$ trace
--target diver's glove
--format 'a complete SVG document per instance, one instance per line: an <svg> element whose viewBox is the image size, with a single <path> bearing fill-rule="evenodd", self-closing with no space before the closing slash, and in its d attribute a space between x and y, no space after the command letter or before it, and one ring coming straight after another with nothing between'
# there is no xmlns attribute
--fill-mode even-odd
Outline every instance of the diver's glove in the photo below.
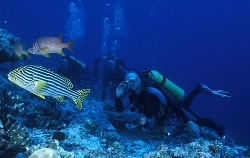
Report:
<svg viewBox="0 0 250 158"><path fill-rule="evenodd" d="M200 129L199 126L192 121L189 121L185 124L188 129L195 132L196 133L200 133Z"/></svg>
<svg viewBox="0 0 250 158"><path fill-rule="evenodd" d="M229 92L222 90L213 90L207 86L201 83L200 83L197 85L201 88L201 92L207 93L213 95L222 97L227 98L233 99L231 98L233 97L231 97Z"/></svg>

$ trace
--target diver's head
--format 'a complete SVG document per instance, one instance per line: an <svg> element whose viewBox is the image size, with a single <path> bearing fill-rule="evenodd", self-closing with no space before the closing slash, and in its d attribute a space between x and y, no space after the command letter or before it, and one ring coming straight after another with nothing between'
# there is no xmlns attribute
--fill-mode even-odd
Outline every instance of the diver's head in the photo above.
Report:
<svg viewBox="0 0 250 158"><path fill-rule="evenodd" d="M61 63L60 67L63 69L67 69L69 66L69 61L65 58L64 57L61 61Z"/></svg>
<svg viewBox="0 0 250 158"><path fill-rule="evenodd" d="M116 97L119 97L124 94L128 94L128 95L134 92L134 93L138 95L139 94L141 93L141 81L138 75L134 72L131 72L129 73L124 77L124 81L118 85L117 89L116 90Z"/></svg>
<svg viewBox="0 0 250 158"><path fill-rule="evenodd" d="M109 59L113 60L116 60L117 58L116 54L110 51L107 51L105 56L103 57L107 60L111 60Z"/></svg>

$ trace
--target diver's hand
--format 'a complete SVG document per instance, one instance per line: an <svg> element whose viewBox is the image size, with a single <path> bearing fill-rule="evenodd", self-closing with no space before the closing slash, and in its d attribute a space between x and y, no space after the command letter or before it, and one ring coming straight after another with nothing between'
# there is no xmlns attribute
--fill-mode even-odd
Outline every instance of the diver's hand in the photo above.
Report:
<svg viewBox="0 0 250 158"><path fill-rule="evenodd" d="M195 132L196 133L200 133L200 130L198 125L191 121L189 121L185 124L187 128Z"/></svg>
<svg viewBox="0 0 250 158"><path fill-rule="evenodd" d="M143 114L141 114L141 117L139 119L139 125L143 126L144 125L146 124L146 116Z"/></svg>
<svg viewBox="0 0 250 158"><path fill-rule="evenodd" d="M198 84L201 88L201 92L207 93L210 94L217 96L224 97L224 98L228 98L232 99L232 97L229 92L222 90L214 90L205 85L201 83L199 84Z"/></svg>

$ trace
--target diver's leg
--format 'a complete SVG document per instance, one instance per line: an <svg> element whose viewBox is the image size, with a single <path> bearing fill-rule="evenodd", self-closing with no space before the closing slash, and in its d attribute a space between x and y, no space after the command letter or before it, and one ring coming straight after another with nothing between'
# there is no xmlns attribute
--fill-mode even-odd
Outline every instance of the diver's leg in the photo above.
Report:
<svg viewBox="0 0 250 158"><path fill-rule="evenodd" d="M196 84L195 88L189 93L187 97L183 100L182 105L186 107L190 107L191 104L194 98L195 97L196 97L198 93L200 93L202 88L201 88L200 84Z"/></svg>
<svg viewBox="0 0 250 158"><path fill-rule="evenodd" d="M103 82L102 93L101 100L104 100L106 96L107 86L108 82L107 84L107 76L106 78L105 73L103 77Z"/></svg>
<svg viewBox="0 0 250 158"><path fill-rule="evenodd" d="M210 88L204 84L200 83L196 84L196 86L184 100L183 99L182 106L189 107L190 107L191 104L194 98L198 93L203 92L201 93L206 93L212 95L218 96L226 98L228 98L232 99L232 97L231 97L229 92L219 89L220 90L214 90Z"/></svg>
<svg viewBox="0 0 250 158"><path fill-rule="evenodd" d="M220 137L224 137L225 135L225 130L224 125L220 124L220 125L216 123L210 119L208 118L203 118L202 117L198 118L195 122L197 125L201 126L205 126L214 130L215 130Z"/></svg>
<svg viewBox="0 0 250 158"><path fill-rule="evenodd" d="M220 125L216 123L210 119L208 118L204 118L199 116L194 112L187 107L181 107L185 110L196 119L197 120L193 121L194 123L200 126L205 126L212 129L216 131L219 136L222 137L225 135L225 130L224 126L220 124Z"/></svg>
<svg viewBox="0 0 250 158"><path fill-rule="evenodd" d="M201 92L206 93L211 95L220 96L220 97L232 99L232 97L229 92L225 91L221 89L212 89L207 86L204 84L200 83L201 88Z"/></svg>
<svg viewBox="0 0 250 158"><path fill-rule="evenodd" d="M98 80L98 65L94 65L93 72L93 77L97 79L95 80Z"/></svg>
<svg viewBox="0 0 250 158"><path fill-rule="evenodd" d="M94 64L93 73L93 77L97 79L96 80L98 79L98 66L102 58L96 60L94 60Z"/></svg>

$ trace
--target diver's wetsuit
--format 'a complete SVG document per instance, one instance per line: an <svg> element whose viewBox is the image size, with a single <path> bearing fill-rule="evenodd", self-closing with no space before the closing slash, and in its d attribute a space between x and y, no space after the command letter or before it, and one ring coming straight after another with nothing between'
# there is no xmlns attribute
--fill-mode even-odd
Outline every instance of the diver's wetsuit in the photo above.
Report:
<svg viewBox="0 0 250 158"><path fill-rule="evenodd" d="M209 119L200 117L191 110L189 108L193 99L200 91L199 85L197 85L194 89L186 98L183 102L177 101L158 86L154 85L152 85L146 89L142 89L142 92L138 95L137 95L133 93L129 97L129 102L124 101L120 98L116 98L115 103L116 109L119 113L123 111L133 103L132 110L133 111L135 111L135 109L138 109L140 113L145 115L148 118L154 117L157 119L158 123L159 124L163 125L163 121L167 118L168 111L168 107L184 122L182 123L186 123L190 120L189 119L184 112L183 109L187 111L195 117L196 119L195 123L201 126L205 126L213 129L217 132L220 137L223 137L225 134L224 127L216 124L216 123Z"/></svg>
<svg viewBox="0 0 250 158"><path fill-rule="evenodd" d="M223 137L225 134L225 129L223 125L221 124L219 125L215 123L215 122L208 118L201 117L196 114L189 108L195 96L196 97L201 91L201 87L198 83L196 86L183 101L184 102L180 102L181 107L186 110L194 116L197 120L196 119L195 123L200 126L205 126L213 129L217 132L220 137Z"/></svg>

